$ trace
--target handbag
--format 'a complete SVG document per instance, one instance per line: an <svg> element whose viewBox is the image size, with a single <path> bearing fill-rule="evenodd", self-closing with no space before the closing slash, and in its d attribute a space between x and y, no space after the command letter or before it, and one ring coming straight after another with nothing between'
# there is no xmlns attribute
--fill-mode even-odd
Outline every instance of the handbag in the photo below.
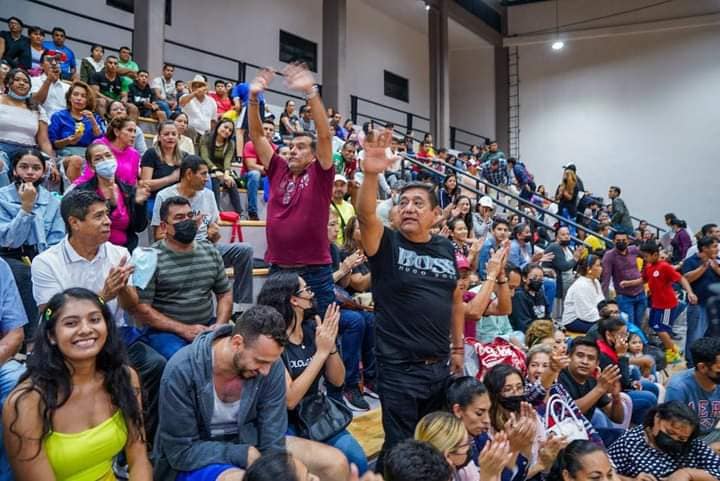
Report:
<svg viewBox="0 0 720 481"><path fill-rule="evenodd" d="M242 242L243 238L242 231L240 225L240 216L237 212L231 211L222 211L218 214L221 220L227 222L232 223L231 239L230 242Z"/></svg>
<svg viewBox="0 0 720 481"><path fill-rule="evenodd" d="M552 433L558 436L563 436L570 442L577 440L588 440L589 438L584 425L578 418L565 400L557 394L553 394L548 400L546 406L546 411L544 423L547 434ZM554 410L555 405L560 405L560 411L558 415ZM551 419L553 423L552 427L549 426ZM565 416L566 411L570 416Z"/></svg>
<svg viewBox="0 0 720 481"><path fill-rule="evenodd" d="M302 438L321 442L331 438L343 430L349 425L353 418L352 411L341 402L329 397L325 393L319 392L304 399L298 404L297 413L299 433Z"/></svg>

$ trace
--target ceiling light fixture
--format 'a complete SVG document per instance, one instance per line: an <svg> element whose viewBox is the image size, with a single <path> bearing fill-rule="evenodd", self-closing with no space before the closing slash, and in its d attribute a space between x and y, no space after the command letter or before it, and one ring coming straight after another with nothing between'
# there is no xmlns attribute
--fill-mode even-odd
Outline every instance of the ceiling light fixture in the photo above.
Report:
<svg viewBox="0 0 720 481"><path fill-rule="evenodd" d="M425 6L425 10L428 11L429 11L431 7L429 6L431 5L427 4Z"/></svg>
<svg viewBox="0 0 720 481"><path fill-rule="evenodd" d="M555 40L551 47L553 50L557 51L561 50L564 46L564 42L560 39L559 30L559 0L555 0L555 15L556 19Z"/></svg>

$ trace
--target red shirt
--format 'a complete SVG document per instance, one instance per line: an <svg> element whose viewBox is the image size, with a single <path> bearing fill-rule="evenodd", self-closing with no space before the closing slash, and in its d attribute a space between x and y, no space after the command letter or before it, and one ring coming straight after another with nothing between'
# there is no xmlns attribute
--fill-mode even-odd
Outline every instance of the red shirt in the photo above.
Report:
<svg viewBox="0 0 720 481"><path fill-rule="evenodd" d="M262 163L258 157L257 153L255 149L252 141L248 141L244 143L243 152L243 163L241 171L241 175L245 175L248 171L247 164L247 158L254 158L257 164L262 165ZM276 145L271 143L271 146L274 154L278 148Z"/></svg>
<svg viewBox="0 0 720 481"><path fill-rule="evenodd" d="M653 264L650 264L645 267L642 274L644 279L648 284L651 297L651 307L657 309L672 309L678 305L678 299L672 287L673 283L678 282L681 278L681 274L665 261L660 261Z"/></svg>
<svg viewBox="0 0 720 481"><path fill-rule="evenodd" d="M326 265L332 262L327 231L327 227L335 173L334 167L324 170L318 161L313 161L301 175L295 177L290 172L287 161L274 153L267 171L270 183L270 192L267 207L267 224L266 231L267 241L266 262L272 264L295 266L310 265Z"/></svg>
<svg viewBox="0 0 720 481"><path fill-rule="evenodd" d="M219 97L216 92L209 92L208 95L216 102L217 106L217 113L218 117L220 116L232 108L233 108L233 103L229 96L224 98Z"/></svg>

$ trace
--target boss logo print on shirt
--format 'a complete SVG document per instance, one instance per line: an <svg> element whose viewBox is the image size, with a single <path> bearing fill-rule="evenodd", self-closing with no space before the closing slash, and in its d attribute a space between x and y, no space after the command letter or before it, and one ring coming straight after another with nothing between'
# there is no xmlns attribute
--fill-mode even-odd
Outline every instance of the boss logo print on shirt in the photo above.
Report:
<svg viewBox="0 0 720 481"><path fill-rule="evenodd" d="M437 258L427 255L418 255L416 252L399 247L398 270L400 271L423 276L431 276L437 278L448 279L452 279L456 278L455 262L451 259L441 258Z"/></svg>

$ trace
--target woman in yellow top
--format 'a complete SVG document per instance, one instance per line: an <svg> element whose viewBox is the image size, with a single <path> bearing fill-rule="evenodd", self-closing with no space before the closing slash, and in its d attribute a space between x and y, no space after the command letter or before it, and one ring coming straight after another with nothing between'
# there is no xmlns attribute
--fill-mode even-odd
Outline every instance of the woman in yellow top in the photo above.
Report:
<svg viewBox="0 0 720 481"><path fill-rule="evenodd" d="M53 296L42 312L42 320L35 337L33 354L28 358L27 370L3 407L3 436L10 462L16 481L114 481L113 458L124 450L127 457L130 481L152 481L152 468L147 456L143 427L139 378L129 366L120 335L114 324L111 313L102 299L88 289L72 288Z"/></svg>

